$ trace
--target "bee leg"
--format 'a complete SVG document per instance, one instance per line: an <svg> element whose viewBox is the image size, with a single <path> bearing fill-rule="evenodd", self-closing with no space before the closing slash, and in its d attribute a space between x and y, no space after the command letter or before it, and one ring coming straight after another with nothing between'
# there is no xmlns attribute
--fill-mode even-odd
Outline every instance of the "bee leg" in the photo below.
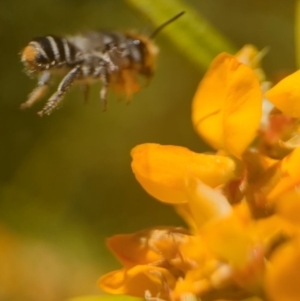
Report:
<svg viewBox="0 0 300 301"><path fill-rule="evenodd" d="M22 103L20 107L21 109L25 109L30 107L42 97L46 93L48 89L48 85L50 78L50 72L46 71L44 72L43 72L39 78L39 80L36 88L30 93L28 99L27 98L26 102Z"/></svg>
<svg viewBox="0 0 300 301"><path fill-rule="evenodd" d="M42 117L44 115L50 115L52 111L56 108L63 98L65 94L72 85L73 84L75 80L79 78L81 74L81 67L82 66L78 65L72 69L62 80L58 87L57 91L51 96L42 110L38 112L38 115Z"/></svg>
<svg viewBox="0 0 300 301"><path fill-rule="evenodd" d="M101 53L101 58L106 67L109 72L118 72L119 69L118 64L119 62L114 58L117 57L115 53L116 52L115 48L117 47L114 47L112 48L106 52L102 54Z"/></svg>
<svg viewBox="0 0 300 301"><path fill-rule="evenodd" d="M103 105L103 112L107 110L107 94L109 83L109 78L107 70L107 64L103 65L100 65L95 71L93 75L94 79L95 78L99 77L101 82L100 99Z"/></svg>
<svg viewBox="0 0 300 301"><path fill-rule="evenodd" d="M107 110L107 94L109 82L108 76L109 75L105 72L100 75L100 78L102 86L100 92L100 99L103 105L103 112Z"/></svg>

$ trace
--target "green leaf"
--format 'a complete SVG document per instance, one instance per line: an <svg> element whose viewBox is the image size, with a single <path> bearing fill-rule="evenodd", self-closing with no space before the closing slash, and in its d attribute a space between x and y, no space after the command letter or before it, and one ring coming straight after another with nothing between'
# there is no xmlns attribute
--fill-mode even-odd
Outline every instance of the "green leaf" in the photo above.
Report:
<svg viewBox="0 0 300 301"><path fill-rule="evenodd" d="M145 299L130 296L124 295L100 295L96 296L85 296L69 299L66 301L142 301Z"/></svg>
<svg viewBox="0 0 300 301"><path fill-rule="evenodd" d="M126 2L145 15L152 21L155 26L159 26L166 21L182 11L185 11L185 14L165 29L163 29L163 33L167 35L177 47L185 55L194 63L203 70L207 68L213 58L221 52L235 53L236 51L229 41L223 36L192 8L181 0L126 0Z"/></svg>

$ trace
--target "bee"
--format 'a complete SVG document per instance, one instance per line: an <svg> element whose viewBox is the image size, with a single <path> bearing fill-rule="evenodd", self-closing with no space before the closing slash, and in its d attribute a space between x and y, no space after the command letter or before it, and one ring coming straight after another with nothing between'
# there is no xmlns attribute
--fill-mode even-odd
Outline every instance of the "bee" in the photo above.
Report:
<svg viewBox="0 0 300 301"><path fill-rule="evenodd" d="M104 30L86 33L81 35L62 37L51 35L35 38L31 40L21 53L21 60L25 67L26 73L30 76L38 75L38 82L36 87L29 95L27 101L20 105L22 109L29 108L46 94L52 76L57 73L61 73L64 76L58 86L57 90L48 100L43 108L38 113L39 116L50 115L53 111L60 104L70 87L76 82L80 82L85 87L85 99L87 99L87 93L90 84L95 81L100 81L101 85L100 95L100 99L103 104L103 110L107 110L107 93L109 88L113 90L117 93L123 93L129 99L132 95L140 90L140 85L138 80L138 76L142 76L147 80L151 79L155 69L158 48L153 41L153 39L161 29L181 16L185 12L181 12L157 28L149 37L131 32L125 33Z"/></svg>

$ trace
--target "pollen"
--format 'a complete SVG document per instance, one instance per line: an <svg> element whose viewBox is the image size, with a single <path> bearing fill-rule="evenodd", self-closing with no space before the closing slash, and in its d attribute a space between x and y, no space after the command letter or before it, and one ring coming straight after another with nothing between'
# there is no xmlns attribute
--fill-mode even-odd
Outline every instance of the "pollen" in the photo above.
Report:
<svg viewBox="0 0 300 301"><path fill-rule="evenodd" d="M31 65L35 63L38 52L38 51L35 46L29 45L25 47L22 53L21 59L22 61L23 62Z"/></svg>

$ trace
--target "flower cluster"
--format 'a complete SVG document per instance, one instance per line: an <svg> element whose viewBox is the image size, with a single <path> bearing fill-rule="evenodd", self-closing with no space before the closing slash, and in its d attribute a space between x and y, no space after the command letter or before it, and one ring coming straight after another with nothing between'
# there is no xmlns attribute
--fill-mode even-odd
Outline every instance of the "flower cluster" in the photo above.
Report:
<svg viewBox="0 0 300 301"><path fill-rule="evenodd" d="M172 205L188 225L188 230L176 227L159 227L148 229L132 234L116 235L108 239L108 246L124 267L100 277L99 285L104 291L114 294L125 294L144 298L148 300L224 300L246 300L300 301L300 157L298 120L300 116L300 71L293 73L269 89L266 84L260 62L262 54L249 44L234 56L224 53L217 56L200 83L192 103L192 121L196 131L216 152L209 154L200 154L179 146L166 146L155 144L144 144L136 146L132 151L132 169L137 180L147 192L158 200Z"/></svg>

